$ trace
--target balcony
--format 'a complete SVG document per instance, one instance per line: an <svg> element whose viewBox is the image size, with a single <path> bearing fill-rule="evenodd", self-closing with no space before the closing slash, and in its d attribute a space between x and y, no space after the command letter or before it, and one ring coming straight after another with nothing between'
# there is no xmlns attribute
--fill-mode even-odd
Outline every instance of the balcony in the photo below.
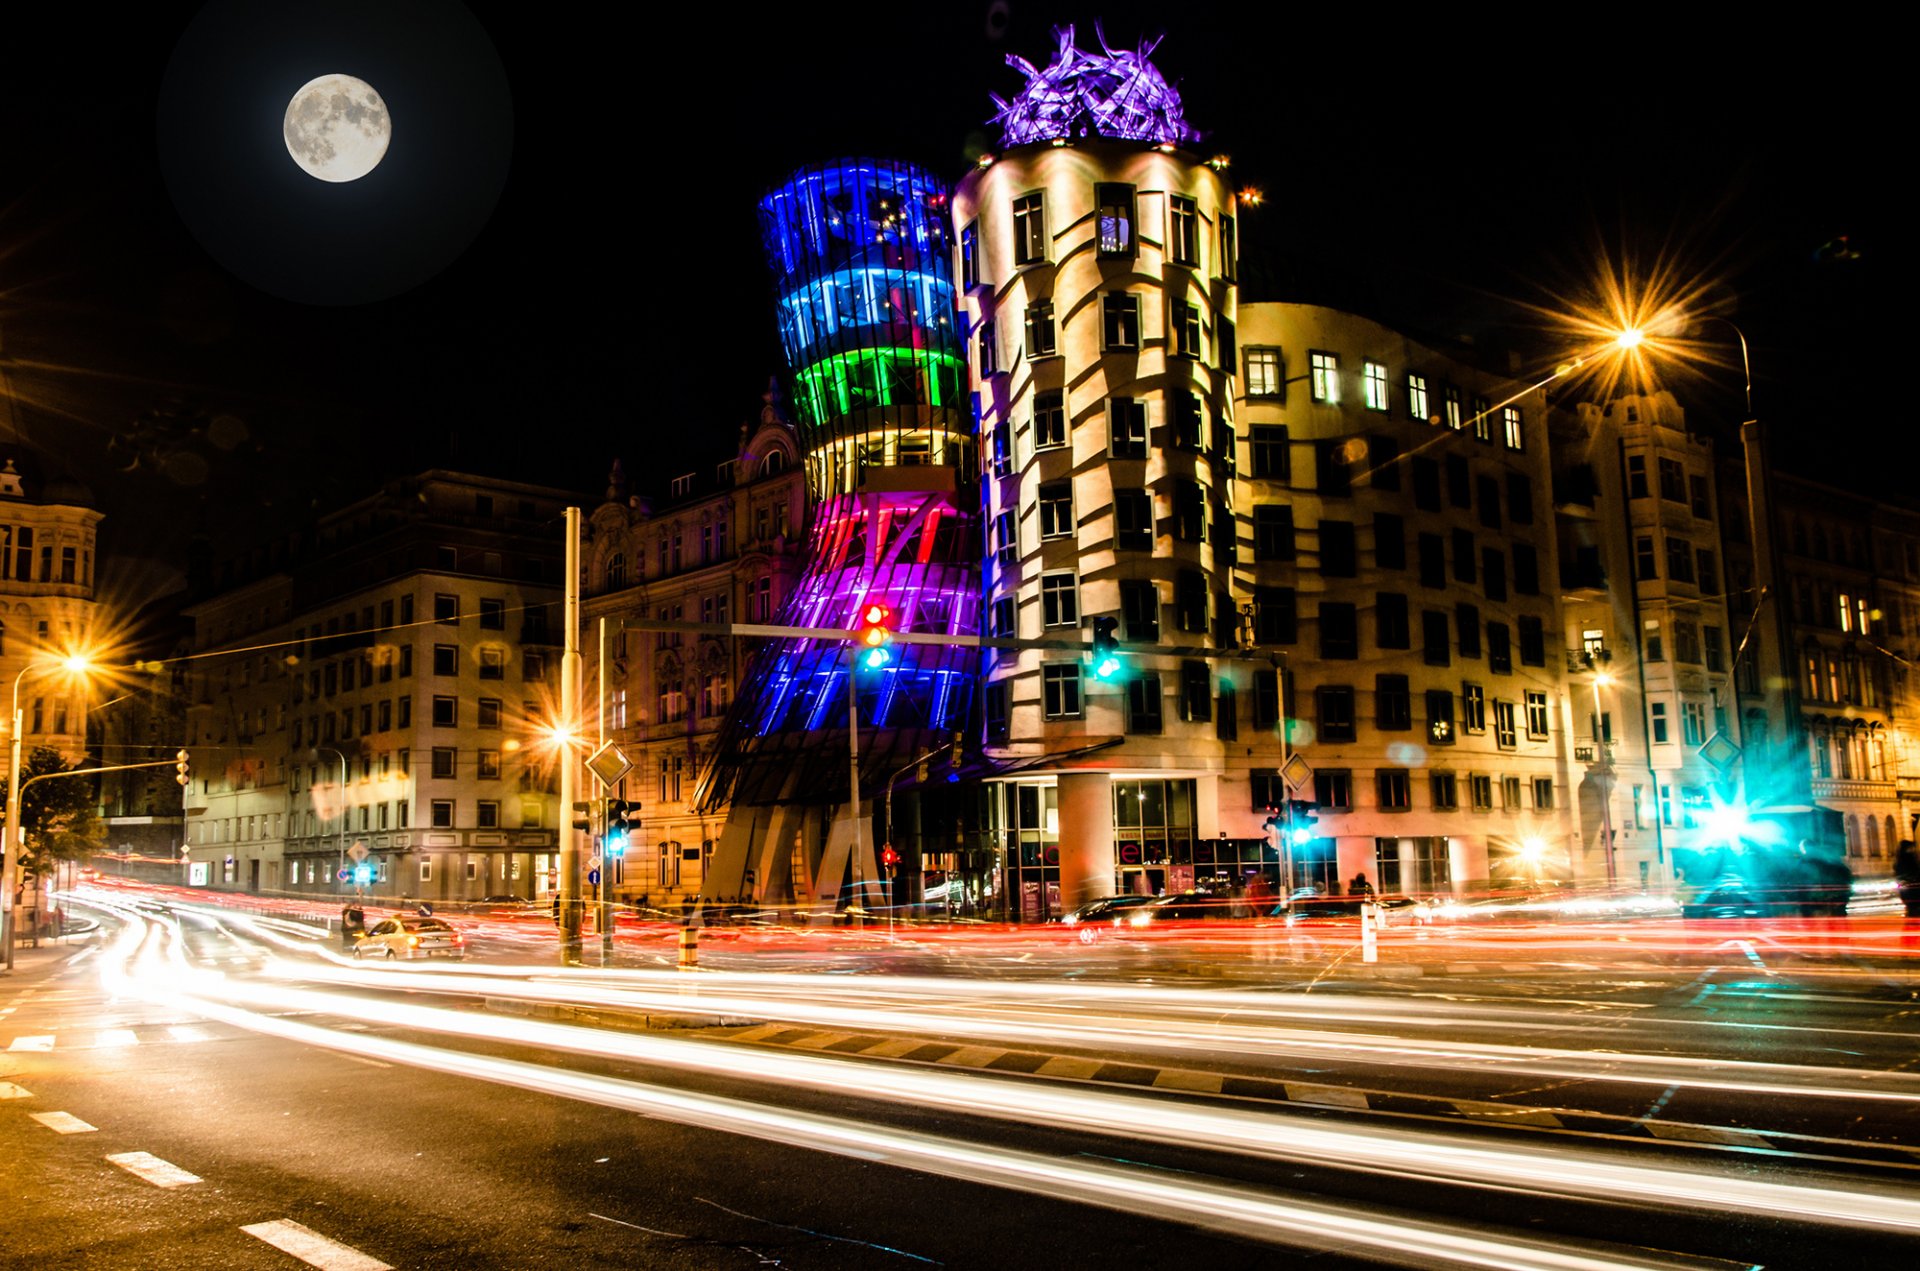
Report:
<svg viewBox="0 0 1920 1271"><path fill-rule="evenodd" d="M1816 800L1831 799L1854 801L1897 801L1898 789L1895 782L1839 779L1814 778L1811 782L1811 793Z"/></svg>

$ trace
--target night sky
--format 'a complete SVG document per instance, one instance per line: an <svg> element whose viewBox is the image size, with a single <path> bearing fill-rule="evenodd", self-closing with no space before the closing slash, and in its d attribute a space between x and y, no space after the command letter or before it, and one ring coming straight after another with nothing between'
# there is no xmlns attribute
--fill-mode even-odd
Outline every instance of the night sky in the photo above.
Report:
<svg viewBox="0 0 1920 1271"><path fill-rule="evenodd" d="M1331 302L1422 333L1554 357L1553 336L1527 305L1586 291L1601 257L1700 279L1753 338L1757 410L1789 433L1826 438L1821 460L1899 488L1910 447L1894 420L1907 395L1884 317L1909 255L1886 223L1910 139L1883 99L1899 41L1858 28L1681 26L1654 10L1577 32L1534 10L1525 27L1276 6L1257 19L1236 6L835 3L768 19L756 7L694 6L608 25L602 6L352 2L322 6L219 4L182 47L201 5L65 6L11 21L0 95L0 371L11 394L0 428L23 430L39 464L86 480L108 513L108 552L180 563L195 536L237 536L371 489L380 478L441 464L598 492L614 455L651 485L726 454L779 363L753 208L760 193L800 162L862 151L896 154L957 178L989 136L990 93L1017 89L1007 52L1045 62L1056 22L1075 21L1087 46L1098 15L1116 44L1164 32L1155 61L1183 90L1189 119L1267 201L1243 220L1242 298ZM335 69L368 79L394 112L394 149L365 182L330 187L300 174L279 144L279 112L304 80ZM1739 418L1737 375L1675 384L1703 424ZM175 575L142 567L144 593Z"/></svg>

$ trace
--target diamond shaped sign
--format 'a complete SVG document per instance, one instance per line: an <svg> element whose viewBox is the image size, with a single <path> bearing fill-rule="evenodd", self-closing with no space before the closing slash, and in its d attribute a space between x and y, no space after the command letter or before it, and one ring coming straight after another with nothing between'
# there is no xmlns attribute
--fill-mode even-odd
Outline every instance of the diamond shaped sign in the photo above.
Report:
<svg viewBox="0 0 1920 1271"><path fill-rule="evenodd" d="M633 765L614 743L608 742L593 753L586 761L586 765L603 787L611 788L632 769Z"/></svg>
<svg viewBox="0 0 1920 1271"><path fill-rule="evenodd" d="M1722 732L1717 731L1699 747L1699 755L1723 773L1729 770L1742 754L1742 749Z"/></svg>
<svg viewBox="0 0 1920 1271"><path fill-rule="evenodd" d="M1281 767L1280 774L1284 780L1289 791L1294 791L1302 788L1312 780L1313 770L1310 764L1297 752L1293 752Z"/></svg>

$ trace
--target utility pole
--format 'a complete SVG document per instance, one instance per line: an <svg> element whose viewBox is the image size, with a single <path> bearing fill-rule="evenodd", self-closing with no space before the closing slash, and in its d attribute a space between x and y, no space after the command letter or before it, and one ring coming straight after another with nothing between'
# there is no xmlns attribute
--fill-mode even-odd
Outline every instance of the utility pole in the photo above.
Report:
<svg viewBox="0 0 1920 1271"><path fill-rule="evenodd" d="M560 953L563 964L574 965L581 962L583 908L581 859L577 837L572 828L572 811L577 785L577 758L573 750L577 742L580 665L579 636L580 508L569 506L564 513L563 651L558 716L559 810L557 823L559 868Z"/></svg>
<svg viewBox="0 0 1920 1271"><path fill-rule="evenodd" d="M861 865L862 837L860 822L861 798L859 775L858 744L857 683L861 649L857 642L849 642L848 712L850 781L851 870L853 882L854 903L850 908L850 926L861 928L865 904L865 887Z"/></svg>
<svg viewBox="0 0 1920 1271"><path fill-rule="evenodd" d="M600 875L598 920L600 929L602 966L611 966L613 961L614 858L607 849L613 828L609 823L607 800L612 791L595 773L599 796L596 800L600 848ZM606 698L607 693L606 660L607 656L606 619L602 614L597 622L596 756L607 743Z"/></svg>

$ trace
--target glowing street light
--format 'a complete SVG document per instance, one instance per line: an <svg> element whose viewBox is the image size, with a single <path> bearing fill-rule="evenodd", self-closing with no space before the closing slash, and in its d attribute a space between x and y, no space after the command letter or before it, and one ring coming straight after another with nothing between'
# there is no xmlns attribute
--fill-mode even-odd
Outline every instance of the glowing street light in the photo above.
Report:
<svg viewBox="0 0 1920 1271"><path fill-rule="evenodd" d="M1645 332L1638 328L1630 326L1618 332L1615 338L1616 345L1623 350L1631 350L1640 346L1645 337Z"/></svg>

